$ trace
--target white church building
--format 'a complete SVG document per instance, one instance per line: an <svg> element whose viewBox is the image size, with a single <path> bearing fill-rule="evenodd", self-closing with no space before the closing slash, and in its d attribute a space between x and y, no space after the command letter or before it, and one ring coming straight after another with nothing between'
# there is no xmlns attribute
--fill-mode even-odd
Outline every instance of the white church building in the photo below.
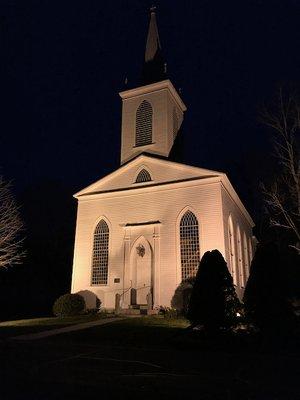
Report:
<svg viewBox="0 0 300 400"><path fill-rule="evenodd" d="M202 255L209 250L218 249L226 260L238 292L242 292L249 274L249 265L252 258L252 235L253 221L225 173L187 165L175 161L169 157L180 133L186 107L179 94L170 80L166 78L166 66L163 62L155 15L152 9L146 46L143 85L120 93L122 101L121 166L115 171L75 194L78 204L72 282L72 293L79 292L85 294L88 307L95 307L95 297L87 295L92 292L101 300L103 308L111 309L115 308L116 296L120 299L122 308L144 306L150 300L153 308L170 305L176 287L184 280L195 275Z"/></svg>

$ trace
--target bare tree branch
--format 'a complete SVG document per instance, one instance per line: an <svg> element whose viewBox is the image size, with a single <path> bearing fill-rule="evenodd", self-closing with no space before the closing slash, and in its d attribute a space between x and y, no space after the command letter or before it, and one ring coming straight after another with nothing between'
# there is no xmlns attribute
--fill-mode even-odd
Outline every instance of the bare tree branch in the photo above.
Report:
<svg viewBox="0 0 300 400"><path fill-rule="evenodd" d="M280 89L278 95L276 107L273 109L264 108L260 116L260 120L267 126L273 129L274 133L273 143L274 153L281 171L274 183L269 187L262 186L262 191L264 195L266 207L270 215L271 225L292 230L298 243L294 247L300 251L300 156L299 152L300 134L300 102L295 95L291 95L285 96L282 89Z"/></svg>
<svg viewBox="0 0 300 400"><path fill-rule="evenodd" d="M18 208L15 203L14 199L11 192L11 187L10 183L5 182L1 176L0 179L0 267L7 267L12 265L21 263L24 256L23 245L24 237L19 236L23 228L23 224L20 217Z"/></svg>

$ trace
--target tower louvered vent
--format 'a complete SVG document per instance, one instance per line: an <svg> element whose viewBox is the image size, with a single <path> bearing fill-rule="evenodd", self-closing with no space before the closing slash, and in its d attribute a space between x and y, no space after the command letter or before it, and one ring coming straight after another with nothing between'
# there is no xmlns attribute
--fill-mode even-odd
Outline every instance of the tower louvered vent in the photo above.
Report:
<svg viewBox="0 0 300 400"><path fill-rule="evenodd" d="M136 178L136 179L135 183L139 183L151 181L152 180L150 174L147 170L143 169L138 173L138 174Z"/></svg>
<svg viewBox="0 0 300 400"><path fill-rule="evenodd" d="M137 110L136 115L136 139L135 146L142 146L147 145L152 143L152 124L153 110L151 105L148 101L144 100L140 105Z"/></svg>
<svg viewBox="0 0 300 400"><path fill-rule="evenodd" d="M173 108L173 138L175 139L176 136L178 131L178 118L175 108Z"/></svg>

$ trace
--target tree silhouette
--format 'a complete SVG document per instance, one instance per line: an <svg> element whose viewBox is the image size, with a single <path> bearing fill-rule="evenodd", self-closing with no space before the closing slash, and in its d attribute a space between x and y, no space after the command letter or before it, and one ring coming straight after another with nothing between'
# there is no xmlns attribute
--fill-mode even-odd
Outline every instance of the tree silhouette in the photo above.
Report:
<svg viewBox="0 0 300 400"><path fill-rule="evenodd" d="M264 124L273 130L273 145L274 153L279 169L272 183L269 187L262 185L263 192L266 208L270 218L270 225L279 228L288 234L293 233L293 239L289 246L296 248L300 255L300 102L299 95L286 93L281 88L278 94L278 98L275 106L264 109L261 114L261 119Z"/></svg>
<svg viewBox="0 0 300 400"><path fill-rule="evenodd" d="M192 325L192 326L203 325L206 330L211 331L221 328L229 328L237 324L237 313L240 309L241 305L236 294L231 275L228 270L227 265L221 253L217 250L213 250L205 253L201 259L192 292L187 315Z"/></svg>
<svg viewBox="0 0 300 400"><path fill-rule="evenodd" d="M258 245L256 252L251 264L250 275L246 287L244 297L245 310L248 318L262 330L273 330L274 334L279 333L280 331L289 329L294 324L295 318L291 301L292 291L296 291L296 287L292 288L289 284L289 280L290 271L296 271L293 267L295 263L299 262L299 256L296 250L292 249L287 245L283 250L274 240L270 241Z"/></svg>
<svg viewBox="0 0 300 400"><path fill-rule="evenodd" d="M23 228L23 223L20 217L20 214L11 191L11 187L10 183L4 181L0 175L0 268L6 268L22 262L24 255L22 248L23 242L23 238L19 236Z"/></svg>

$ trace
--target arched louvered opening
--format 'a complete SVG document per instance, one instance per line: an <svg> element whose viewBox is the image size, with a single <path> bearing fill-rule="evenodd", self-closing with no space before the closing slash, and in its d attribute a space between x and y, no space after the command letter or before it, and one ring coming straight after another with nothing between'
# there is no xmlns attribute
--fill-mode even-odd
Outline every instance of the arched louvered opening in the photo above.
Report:
<svg viewBox="0 0 300 400"><path fill-rule="evenodd" d="M95 230L94 235L93 251L92 266L92 285L106 285L108 278L108 264L109 242L109 228L107 224L103 219L98 224Z"/></svg>
<svg viewBox="0 0 300 400"><path fill-rule="evenodd" d="M173 107L173 138L175 139L176 136L178 131L178 117L176 111L175 107L174 109Z"/></svg>
<svg viewBox="0 0 300 400"><path fill-rule="evenodd" d="M249 260L248 247L247 238L245 233L244 231L243 238L243 244L244 262L244 268L245 284L249 274Z"/></svg>
<svg viewBox="0 0 300 400"><path fill-rule="evenodd" d="M183 281L187 279L196 275L199 264L200 259L199 236L199 230L198 221L195 215L191 211L187 211L182 217L180 223L180 247L181 263L182 279Z"/></svg>
<svg viewBox="0 0 300 400"><path fill-rule="evenodd" d="M153 110L151 105L148 101L144 100L140 105L137 110L136 115L136 137L135 146L142 146L147 145L152 143L152 128Z"/></svg>
<svg viewBox="0 0 300 400"><path fill-rule="evenodd" d="M252 241L250 237L248 239L248 245L249 261L249 265L250 267L253 258L253 254Z"/></svg>
<svg viewBox="0 0 300 400"><path fill-rule="evenodd" d="M140 183L147 182L152 180L150 174L146 169L142 169L138 174L136 178L135 183Z"/></svg>
<svg viewBox="0 0 300 400"><path fill-rule="evenodd" d="M228 232L229 252L229 261L230 269L233 279L234 284L237 285L237 281L236 262L235 248L234 237L233 225L231 217L231 215L228 220Z"/></svg>
<svg viewBox="0 0 300 400"><path fill-rule="evenodd" d="M241 235L239 225L237 227L237 263L239 275L239 282L240 286L244 287L244 279L243 262L242 243L241 239Z"/></svg>

